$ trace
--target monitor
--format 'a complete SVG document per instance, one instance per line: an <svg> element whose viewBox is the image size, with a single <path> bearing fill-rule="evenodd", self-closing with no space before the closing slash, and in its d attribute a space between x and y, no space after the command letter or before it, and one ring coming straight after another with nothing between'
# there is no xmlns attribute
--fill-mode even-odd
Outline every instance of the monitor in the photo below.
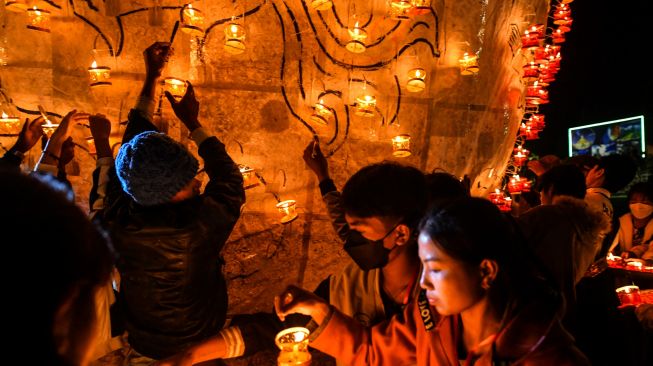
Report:
<svg viewBox="0 0 653 366"><path fill-rule="evenodd" d="M644 116L635 116L616 120L573 127L568 129L568 149L570 157L578 155L605 156L613 154L624 154L634 156L644 156L645 152L645 137Z"/></svg>

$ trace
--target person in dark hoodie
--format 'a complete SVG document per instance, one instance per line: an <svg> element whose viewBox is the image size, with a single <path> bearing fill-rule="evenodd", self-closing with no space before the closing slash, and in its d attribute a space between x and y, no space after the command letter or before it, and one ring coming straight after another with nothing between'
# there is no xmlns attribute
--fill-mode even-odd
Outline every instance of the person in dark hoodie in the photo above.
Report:
<svg viewBox="0 0 653 366"><path fill-rule="evenodd" d="M411 302L404 312L387 321L370 328L363 326L311 293L293 286L288 287L274 302L280 318L295 313L309 315L321 326L310 335L311 346L331 355L347 365L588 365L588 361L574 345L573 339L562 327L559 320L561 299L553 289L534 272L524 246L511 223L490 201L479 198L462 198L437 205L423 219L419 228L419 254L423 267L420 283L423 290L418 301Z"/></svg>

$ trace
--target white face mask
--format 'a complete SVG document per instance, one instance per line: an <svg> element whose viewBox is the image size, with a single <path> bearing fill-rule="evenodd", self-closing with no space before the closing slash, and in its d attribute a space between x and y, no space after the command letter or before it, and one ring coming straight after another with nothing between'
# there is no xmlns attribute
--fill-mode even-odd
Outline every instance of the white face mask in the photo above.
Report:
<svg viewBox="0 0 653 366"><path fill-rule="evenodd" d="M651 205L646 204L642 203L634 203L629 205L630 210L633 216L638 219L643 219L649 217L652 213L653 215L653 206Z"/></svg>

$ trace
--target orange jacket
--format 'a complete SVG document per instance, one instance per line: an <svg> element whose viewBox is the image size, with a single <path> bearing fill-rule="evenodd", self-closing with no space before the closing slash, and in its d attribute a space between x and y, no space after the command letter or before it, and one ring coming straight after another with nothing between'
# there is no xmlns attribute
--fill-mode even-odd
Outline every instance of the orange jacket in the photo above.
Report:
<svg viewBox="0 0 653 366"><path fill-rule="evenodd" d="M311 346L335 357L343 363L353 365L443 365L456 366L460 365L456 344L460 337L459 316L438 317L434 309L430 307L424 297L407 305L404 313L369 329L335 310L332 317L325 322L313 335ZM507 360L512 365L590 365L585 356L574 346L573 339L561 326L558 316L558 306L546 301L533 301L519 311L507 323L494 342L478 353L475 361L467 361L465 365L493 365Z"/></svg>

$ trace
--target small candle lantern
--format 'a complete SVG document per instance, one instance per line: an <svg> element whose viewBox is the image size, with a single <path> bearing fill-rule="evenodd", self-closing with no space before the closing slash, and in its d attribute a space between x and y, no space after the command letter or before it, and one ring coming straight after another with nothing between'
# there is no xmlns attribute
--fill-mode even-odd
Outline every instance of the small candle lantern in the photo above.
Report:
<svg viewBox="0 0 653 366"><path fill-rule="evenodd" d="M532 61L527 64L523 66L524 73L522 78L527 81L534 81L538 79L539 78L540 70L540 65L535 62Z"/></svg>
<svg viewBox="0 0 653 366"><path fill-rule="evenodd" d="M363 53L366 49L365 40L367 37L367 32L359 26L359 22L356 22L353 28L348 29L348 32L351 38L351 39L346 45L347 50L353 53Z"/></svg>
<svg viewBox="0 0 653 366"><path fill-rule="evenodd" d="M4 110L3 110L0 116L0 123L7 124L19 123L20 122L20 118L16 116L7 114Z"/></svg>
<svg viewBox="0 0 653 366"><path fill-rule="evenodd" d="M531 140L538 139L539 137L538 133L539 131L534 129L529 125L531 124L522 123L521 127L520 128L520 134L524 136L525 136L526 140Z"/></svg>
<svg viewBox="0 0 653 366"><path fill-rule="evenodd" d="M28 19L28 23L27 28L30 29L45 32L50 32L50 11L44 9L40 9L35 6L34 7L27 9Z"/></svg>
<svg viewBox="0 0 653 366"><path fill-rule="evenodd" d="M410 141L411 137L407 134L402 134L396 136L392 138L393 155L395 157L407 157L412 154L410 145Z"/></svg>
<svg viewBox="0 0 653 366"><path fill-rule="evenodd" d="M45 122L42 126L43 131L48 137L49 138L59 125L59 123L55 123L49 118L45 118Z"/></svg>
<svg viewBox="0 0 653 366"><path fill-rule="evenodd" d="M499 207L500 211L506 213L511 211L512 202L512 198L508 197L505 197L504 200L503 205L500 205Z"/></svg>
<svg viewBox="0 0 653 366"><path fill-rule="evenodd" d="M548 103L548 91L543 88L536 80L533 84L527 86L526 99L531 104L544 104Z"/></svg>
<svg viewBox="0 0 653 366"><path fill-rule="evenodd" d="M389 6L389 14L390 18L397 20L402 20L409 19L409 11L412 7L410 1L406 0L391 0Z"/></svg>
<svg viewBox="0 0 653 366"><path fill-rule="evenodd" d="M411 0L411 4L413 8L412 7L411 13L418 15L426 14L427 13L431 12L431 0Z"/></svg>
<svg viewBox="0 0 653 366"><path fill-rule="evenodd" d="M275 343L280 350L277 360L277 366L308 366L311 362L311 355L308 349L308 337L310 333L309 330L303 327L295 327L285 329L278 333L275 338Z"/></svg>
<svg viewBox="0 0 653 366"><path fill-rule="evenodd" d="M204 17L201 10L192 7L192 4L186 4L182 12L182 17L181 30L186 33L191 35L200 36L204 33Z"/></svg>
<svg viewBox="0 0 653 366"><path fill-rule="evenodd" d="M246 165L240 164L238 166L243 178L243 188L246 189L253 188L260 185L260 181L256 175L255 170Z"/></svg>
<svg viewBox="0 0 653 366"><path fill-rule="evenodd" d="M467 52L465 52L462 58L459 60L461 75L473 75L478 73L479 69L477 56L475 54L471 54L471 55Z"/></svg>
<svg viewBox="0 0 653 366"><path fill-rule="evenodd" d="M359 96L356 100L357 104L355 114L359 116L368 117L373 117L375 113L376 103L376 99L374 95L364 94Z"/></svg>
<svg viewBox="0 0 653 366"><path fill-rule="evenodd" d="M0 125L2 125L3 133L6 130L13 132L15 128L19 127L20 119L18 112L16 108L13 104L10 98L5 94L4 90L0 90Z"/></svg>
<svg viewBox="0 0 653 366"><path fill-rule="evenodd" d="M5 8L10 11L15 12L21 12L26 11L29 7L26 0L11 1L5 0Z"/></svg>
<svg viewBox="0 0 653 366"><path fill-rule="evenodd" d="M91 87L104 86L109 86L113 84L110 80L110 74L111 68L107 66L98 66L97 62L94 60L90 68L88 68L90 85Z"/></svg>
<svg viewBox="0 0 653 366"><path fill-rule="evenodd" d="M514 176L510 178L508 185L508 190L511 194L515 193L520 194L522 190L522 183L521 178L517 175L512 175Z"/></svg>
<svg viewBox="0 0 653 366"><path fill-rule="evenodd" d="M164 90L169 92L176 100L181 100L185 94L187 89L187 85L185 81L174 77L167 77L163 79Z"/></svg>
<svg viewBox="0 0 653 366"><path fill-rule="evenodd" d="M414 68L408 71L408 80L406 88L409 92L420 92L424 90L426 86L425 80L426 76L426 71L422 68Z"/></svg>
<svg viewBox="0 0 653 366"><path fill-rule="evenodd" d="M329 107L324 105L323 99L320 99L318 103L317 102L313 108L313 113L311 116L311 121L321 125L327 125L329 120L333 115L333 113Z"/></svg>
<svg viewBox="0 0 653 366"><path fill-rule="evenodd" d="M571 31L571 27L573 23L573 19L570 17L564 17L566 18L561 19L558 25L558 29L562 32L565 33Z"/></svg>
<svg viewBox="0 0 653 366"><path fill-rule="evenodd" d="M620 302L621 307L630 306L634 306L638 305L642 303L641 295L640 294L639 287L634 285L628 285L630 286L625 286L615 289Z"/></svg>
<svg viewBox="0 0 653 366"><path fill-rule="evenodd" d="M504 195L498 188L494 190L496 191L489 194L489 198L492 203L499 206L499 205L503 205L504 199Z"/></svg>
<svg viewBox="0 0 653 366"><path fill-rule="evenodd" d="M294 220L299 216L296 212L296 200L284 200L286 201L279 202L276 206L280 213L285 214L281 219L281 223L285 224Z"/></svg>
<svg viewBox="0 0 653 366"><path fill-rule="evenodd" d="M224 48L228 53L236 55L241 54L245 51L245 43L244 43L246 34L243 26L237 23L233 20L226 26L224 30L225 36L225 41Z"/></svg>
<svg viewBox="0 0 653 366"><path fill-rule="evenodd" d="M551 34L552 40L554 44L558 44L563 43L566 41L565 36L565 32L559 28L558 29L557 29Z"/></svg>
<svg viewBox="0 0 653 366"><path fill-rule="evenodd" d="M527 161L529 153L529 151L519 146L520 147L516 148L513 156L513 161L515 165L519 166L523 166L523 164Z"/></svg>
<svg viewBox="0 0 653 366"><path fill-rule="evenodd" d="M559 25L564 23L566 18L572 17L571 16L571 9L567 4L561 3L563 4L558 4L555 9L553 16L553 24Z"/></svg>
<svg viewBox="0 0 653 366"><path fill-rule="evenodd" d="M322 11L330 9L333 5L333 4L332 0L315 0L311 1L311 7L315 9L315 10Z"/></svg>
<svg viewBox="0 0 653 366"><path fill-rule="evenodd" d="M90 136L85 137L85 138L88 148L88 150L89 154L93 156L97 154L94 137Z"/></svg>

